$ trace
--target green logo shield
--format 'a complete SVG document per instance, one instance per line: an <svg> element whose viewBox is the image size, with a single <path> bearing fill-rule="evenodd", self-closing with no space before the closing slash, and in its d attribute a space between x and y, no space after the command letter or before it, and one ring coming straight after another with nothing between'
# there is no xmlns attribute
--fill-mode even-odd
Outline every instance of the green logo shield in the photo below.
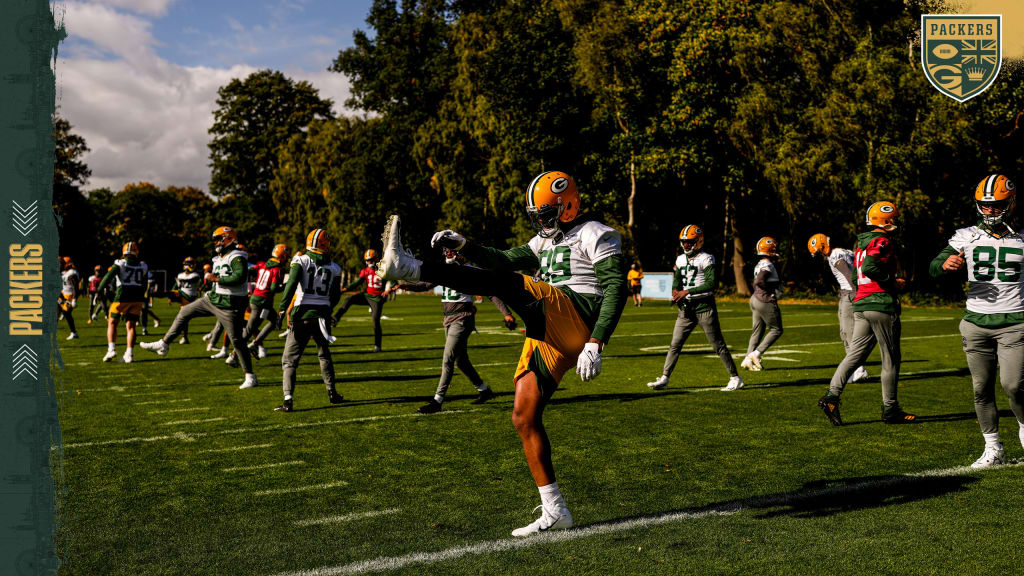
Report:
<svg viewBox="0 0 1024 576"><path fill-rule="evenodd" d="M924 71L931 84L942 93L960 102L964 102L980 94L993 83L1001 67L1002 57L1001 26L1001 15L921 15L921 60Z"/></svg>

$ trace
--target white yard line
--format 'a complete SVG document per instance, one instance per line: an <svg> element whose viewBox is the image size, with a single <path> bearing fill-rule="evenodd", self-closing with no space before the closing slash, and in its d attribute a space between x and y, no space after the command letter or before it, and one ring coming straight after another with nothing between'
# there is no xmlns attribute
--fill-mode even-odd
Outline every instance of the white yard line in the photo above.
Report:
<svg viewBox="0 0 1024 576"><path fill-rule="evenodd" d="M917 472L883 478L869 479L859 482L742 499L704 508L603 523L567 530L548 532L525 538L508 538L463 545L433 552L420 552L397 556L383 557L340 565L279 573L273 576L337 576L390 571L416 565L430 565L466 557L505 552L582 539L602 535L621 533L683 521L734 515L748 508L770 508L789 505L825 496L841 496L854 492L912 483L922 478L963 476L1019 466L1024 462L1018 462L983 470L974 470L966 466Z"/></svg>
<svg viewBox="0 0 1024 576"><path fill-rule="evenodd" d="M273 443L268 443L266 444L250 445L216 449L208 449L197 451L200 453L218 453L240 451L273 447Z"/></svg>
<svg viewBox="0 0 1024 576"><path fill-rule="evenodd" d="M183 408L151 411L147 413L151 415L155 414L176 413L183 412L202 411L206 411L210 409L209 407L191 407L187 408Z"/></svg>
<svg viewBox="0 0 1024 576"><path fill-rule="evenodd" d="M267 469L288 466L301 465L306 463L302 460L293 460L284 462L270 463L248 466L231 467L222 469L222 472L233 472L250 471Z"/></svg>
<svg viewBox="0 0 1024 576"><path fill-rule="evenodd" d="M75 388L70 389L70 391L77 392L93 392L106 391L123 392L129 389L161 387L166 387L168 384L133 384L129 386L120 386L116 385L107 387L97 388L85 388L81 389Z"/></svg>
<svg viewBox="0 0 1024 576"><path fill-rule="evenodd" d="M253 493L258 496L290 494L294 493L321 490L339 487L343 487L348 485L348 483L344 481L337 481L335 482L325 483L321 484L280 489L261 490Z"/></svg>
<svg viewBox="0 0 1024 576"><path fill-rule="evenodd" d="M225 420L227 418L221 417L214 417L216 418L201 419L183 420L167 422L161 424L165 426L181 425L194 424L198 424Z"/></svg>
<svg viewBox="0 0 1024 576"><path fill-rule="evenodd" d="M138 406L144 405L165 404L175 403L188 402L192 400L189 398L185 398L181 399L161 400L154 401L138 402L133 403Z"/></svg>
<svg viewBox="0 0 1024 576"><path fill-rule="evenodd" d="M338 420L275 425L261 427L241 428L212 432L178 433L171 435L164 435L148 437L136 437L99 441L71 443L51 447L52 451L95 446L106 446L153 442L168 440L190 441L211 436L273 431L367 422L412 418L430 418L440 416L470 413L479 411L479 408L469 410L444 410L433 415L407 414L372 416Z"/></svg>
<svg viewBox="0 0 1024 576"><path fill-rule="evenodd" d="M341 515L312 519L296 521L294 525L301 526L314 526L343 523L366 518L370 518L385 515L397 514L399 510L398 508L389 509Z"/></svg>
<svg viewBox="0 0 1024 576"><path fill-rule="evenodd" d="M155 391L151 392L142 392L129 394L125 394L122 396L126 398L133 397L143 396L166 395L173 394L176 392L170 391Z"/></svg>

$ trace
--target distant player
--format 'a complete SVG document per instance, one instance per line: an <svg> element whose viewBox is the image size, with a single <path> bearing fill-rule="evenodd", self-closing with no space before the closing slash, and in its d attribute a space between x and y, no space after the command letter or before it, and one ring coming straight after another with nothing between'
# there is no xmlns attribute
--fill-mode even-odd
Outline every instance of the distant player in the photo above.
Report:
<svg viewBox="0 0 1024 576"><path fill-rule="evenodd" d="M95 319L101 308L105 317L109 307L107 302L106 289L102 292L98 289L103 277L102 267L99 265L94 266L94 274L89 277L87 281L87 288L90 299L89 318L87 322L91 324Z"/></svg>
<svg viewBox="0 0 1024 576"><path fill-rule="evenodd" d="M188 257L183 261L182 270L176 277L174 286L172 288L169 300L169 304L177 303L183 307L197 300L200 296L200 288L203 280L201 275L196 270L196 263L193 257ZM189 344L187 326L186 326L183 331L179 344Z"/></svg>
<svg viewBox="0 0 1024 576"><path fill-rule="evenodd" d="M59 300L59 307L67 323L70 330L70 334L66 339L71 340L79 337L77 333L73 316L73 312L77 305L77 300L80 277L78 272L71 258L65 255L61 260L62 291Z"/></svg>
<svg viewBox="0 0 1024 576"><path fill-rule="evenodd" d="M290 323L291 329L287 337L282 358L284 402L274 410L282 412L292 412L297 369L302 355L311 338L316 343L322 378L328 393L328 400L332 405L342 402L344 397L335 390L335 374L329 345L333 340L329 330L331 310L341 297L340 280L341 268L326 255L331 245L328 235L324 229L316 229L307 234L305 254L299 254L292 259L288 279L280 305L282 315L294 300Z"/></svg>
<svg viewBox="0 0 1024 576"><path fill-rule="evenodd" d="M271 331L278 328L280 324L280 317L274 306L274 294L283 288L284 267L290 262L290 250L286 244L278 244L273 248L271 256L266 262L258 263L256 267L256 279L250 299L250 317L244 333L245 339L250 339L250 352L256 354L259 359L265 358L268 353L262 343ZM257 333L264 318L268 324Z"/></svg>
<svg viewBox="0 0 1024 576"><path fill-rule="evenodd" d="M483 381L469 359L467 347L469 338L476 329L475 321L476 309L473 295L462 293L446 287L442 287L443 326L445 331L446 340L443 354L441 375L434 397L418 409L419 413L428 414L441 411L456 365L478 391L478 395L472 404L483 404L496 395ZM495 295L489 298L503 315L506 328L513 331L516 327L516 321L508 307ZM424 291L433 289L435 285L430 283L418 282L409 284L399 284L395 287L411 291ZM446 263L465 265L465 257L445 247L443 251Z"/></svg>
<svg viewBox="0 0 1024 576"><path fill-rule="evenodd" d="M124 317L126 328L126 350L122 357L123 363L131 363L133 359L133 349L136 339L136 327L142 307L147 281L148 267L138 259L139 252L137 242L126 242L122 248L122 258L115 261L102 280L98 290L102 292L109 284L116 283L116 291L110 308L107 331L108 351L102 360L106 362L111 361L116 354L117 326L121 318Z"/></svg>
<svg viewBox="0 0 1024 576"><path fill-rule="evenodd" d="M333 320L335 325L353 304L368 305L374 326L374 352L381 352L382 334L381 321L383 306L386 299L390 294L385 288L384 280L377 273L375 265L379 258L375 249L368 249L364 254L365 267L359 272L359 279L343 288L343 293L362 288L361 292L345 298L340 307L334 315Z"/></svg>
<svg viewBox="0 0 1024 576"><path fill-rule="evenodd" d="M856 292L854 253L846 249L831 246L829 237L820 233L812 236L808 242L808 249L811 255L824 257L839 286L838 314L841 339L845 348L848 352L853 332L854 324L853 303ZM850 382L857 382L869 376L865 366L860 364L851 375Z"/></svg>
<svg viewBox="0 0 1024 576"><path fill-rule="evenodd" d="M999 439L999 418L995 400L995 385L998 365L1000 383L1008 398L1010 407L1019 424L1019 439L1024 446L1024 316L1024 299L1022 267L1024 263L1024 237L1021 230L1012 228L1009 223L1015 206L1015 185L1003 174L992 174L983 179L976 188L974 198L981 221L976 225L959 229L954 233L947 246L930 264L930 273L934 277L966 269L969 283L966 307L960 326L964 350L973 381L975 410L985 443L984 453L972 464L972 468L983 468L1006 463L1005 450Z"/></svg>
<svg viewBox="0 0 1024 576"><path fill-rule="evenodd" d="M864 363L877 341L882 359L881 383L882 387L882 418L885 423L894 424L913 423L917 416L904 412L898 402L898 378L901 359L900 344L901 327L900 320L900 305L897 293L903 290L906 282L899 274L897 247L891 235L897 228L898 211L892 202L882 201L870 205L864 221L871 230L858 235L855 262L857 270L857 294L854 300L854 331L846 356L833 375L828 393L817 403L834 426L841 426L840 396L853 371Z"/></svg>
<svg viewBox="0 0 1024 576"><path fill-rule="evenodd" d="M763 258L754 266L754 292L750 298L749 303L753 318L752 332L748 345L747 354L740 366L753 372L762 370L761 357L768 349L783 333L781 313L777 301L781 282L773 261L778 255L778 244L774 238L766 236L757 241L757 254Z"/></svg>
<svg viewBox="0 0 1024 576"><path fill-rule="evenodd" d="M154 327L158 327L160 323L160 319L152 310L153 297L157 290L153 272L150 268L147 275L146 291L144 297L140 323L141 327L141 331L143 335L148 335L148 318L152 315Z"/></svg>
<svg viewBox="0 0 1024 576"><path fill-rule="evenodd" d="M722 391L735 391L744 386L721 332L714 295L715 285L715 260L713 256L701 250L703 243L703 231L698 225L687 225L680 233L679 240L683 254L677 257L673 271L672 302L679 306L679 310L667 356L664 363L663 374L654 381L647 384L651 389L660 390L666 388L683 346L691 332L700 325L713 350L717 353L731 378Z"/></svg>
<svg viewBox="0 0 1024 576"><path fill-rule="evenodd" d="M642 288L642 281L644 274L638 262L634 262L627 274L627 278L629 285L630 291L635 307L641 307L643 301L641 292Z"/></svg>
<svg viewBox="0 0 1024 576"><path fill-rule="evenodd" d="M246 253L237 249L237 234L232 227L220 226L213 233L214 248L217 255L213 261L213 289L203 297L181 308L167 333L159 340L140 344L143 348L162 356L166 355L170 345L178 335L184 333L186 327L192 318L203 316L214 316L224 328L240 359L240 363L245 373L244 381L239 388L245 389L257 386L257 378L253 371L251 358L242 338L242 332L247 301L246 283L248 270Z"/></svg>
<svg viewBox="0 0 1024 576"><path fill-rule="evenodd" d="M435 234L431 244L461 252L468 260L489 269L419 261L401 246L399 216L391 216L384 238L385 252L378 269L386 280L419 280L445 286L464 293L499 297L524 320L527 338L514 376L515 392L512 420L521 438L526 458L541 497L542 516L527 526L512 531L513 536L525 536L549 530L570 528L574 521L557 484L550 453L550 443L542 421L543 411L566 371L574 366L582 381L588 381L600 374L602 347L608 342L625 306L627 291L620 235L614 228L579 216L580 197L573 179L566 173L554 171L539 174L526 189L526 212L538 233L526 244L505 251L476 245L449 229ZM537 278L519 274L514 270L539 270Z"/></svg>

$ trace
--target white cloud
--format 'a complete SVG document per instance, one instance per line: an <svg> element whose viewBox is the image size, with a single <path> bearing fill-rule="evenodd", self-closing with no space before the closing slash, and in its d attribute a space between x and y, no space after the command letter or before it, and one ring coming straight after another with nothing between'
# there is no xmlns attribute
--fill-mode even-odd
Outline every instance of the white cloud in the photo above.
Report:
<svg viewBox="0 0 1024 576"><path fill-rule="evenodd" d="M227 67L180 66L160 58L152 49L155 44L148 21L95 4L69 3L66 21L68 33L88 42L89 51L76 47L74 58L60 58L56 66L60 112L74 125L74 131L84 137L92 151L83 158L94 172L86 188L108 187L116 191L131 182L148 181L162 187L191 185L207 190L210 177L208 162L208 129L212 124L218 88L235 78L243 78L258 69L240 64ZM325 71L284 70L292 79L309 81L323 96L334 99L336 113L344 113L343 104L349 93L349 83L345 76Z"/></svg>
<svg viewBox="0 0 1024 576"><path fill-rule="evenodd" d="M132 11L133 12L157 16L162 16L166 14L169 6L176 0L97 0L96 4L104 4Z"/></svg>

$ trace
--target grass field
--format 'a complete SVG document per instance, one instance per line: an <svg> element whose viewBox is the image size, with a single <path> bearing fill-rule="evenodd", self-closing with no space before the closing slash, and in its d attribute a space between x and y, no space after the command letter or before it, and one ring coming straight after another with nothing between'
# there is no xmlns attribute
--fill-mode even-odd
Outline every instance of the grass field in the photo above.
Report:
<svg viewBox="0 0 1024 576"><path fill-rule="evenodd" d="M271 356L256 365L261 387L240 392L241 372L209 358L199 335L213 325L208 318L193 324L191 345L173 346L165 359L136 347L134 364L104 364L105 332L77 311L81 339L65 343L66 325L58 335L66 371L59 382L63 439L60 545L65 549L64 575L296 575L370 573L437 574L1007 574L1021 571L1024 527L1024 466L1007 466L982 472L964 470L984 448L973 410L971 386L957 331L960 309L905 309L900 402L921 417L917 425L888 426L881 423L878 377L846 387L843 428L832 428L815 404L842 355L834 306L782 304L786 333L764 360L765 372L743 374L746 390L719 392L729 378L699 330L691 336L667 391L651 392L644 384L660 374L675 311L661 301L627 309L605 354L602 376L587 384L568 374L545 414L558 478L578 528L523 540L511 539L510 531L531 521L539 500L511 422L512 384L523 335L505 331L495 308L484 302L470 346L471 359L499 397L481 407L469 404L476 391L457 374L443 412L425 417L415 412L435 389L443 343L440 302L431 296L406 296L385 306L384 353L372 354L372 326L362 310L352 309L335 330L334 360L344 405L328 405L313 349L303 357L293 414L272 412L282 399L280 355L284 340L269 338ZM722 326L732 353L744 353L750 326L749 309L741 302L720 305ZM1016 425L1000 390L1001 434L1009 459L1023 456ZM164 322L144 342L164 332L175 312L161 304L157 309ZM867 365L874 377L880 369L877 350Z"/></svg>

